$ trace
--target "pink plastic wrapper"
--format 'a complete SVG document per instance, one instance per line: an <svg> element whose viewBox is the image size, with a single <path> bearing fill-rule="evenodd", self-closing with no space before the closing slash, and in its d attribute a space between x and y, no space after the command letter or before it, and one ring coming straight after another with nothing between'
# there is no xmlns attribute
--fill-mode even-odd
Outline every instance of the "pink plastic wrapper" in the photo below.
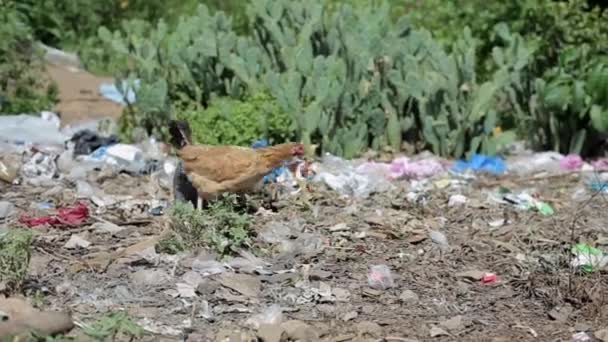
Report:
<svg viewBox="0 0 608 342"><path fill-rule="evenodd" d="M428 178L440 173L445 170L444 166L438 161L433 159L425 159L413 161L405 157L394 159L390 166L390 176L394 179L404 178L409 179L417 179Z"/></svg>
<svg viewBox="0 0 608 342"><path fill-rule="evenodd" d="M394 281L390 269L385 265L372 265L368 273L368 284L371 288L385 290L394 286Z"/></svg>
<svg viewBox="0 0 608 342"><path fill-rule="evenodd" d="M566 156L560 160L560 167L565 170L572 171L580 170L582 167L584 163L581 157L577 155L568 155Z"/></svg>
<svg viewBox="0 0 608 342"><path fill-rule="evenodd" d="M593 168L598 171L608 171L608 159L599 159L593 162L592 163Z"/></svg>

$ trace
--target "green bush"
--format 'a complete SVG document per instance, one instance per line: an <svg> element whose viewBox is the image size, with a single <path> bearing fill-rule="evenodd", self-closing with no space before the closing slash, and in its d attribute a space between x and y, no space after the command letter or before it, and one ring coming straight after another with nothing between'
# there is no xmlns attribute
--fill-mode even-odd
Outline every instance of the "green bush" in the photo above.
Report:
<svg viewBox="0 0 608 342"><path fill-rule="evenodd" d="M32 113L51 109L56 100L57 92L52 82L43 76L44 67L42 55L33 41L30 29L25 23L23 18L13 5L0 3L0 53L0 113L8 114L23 113Z"/></svg>
<svg viewBox="0 0 608 342"><path fill-rule="evenodd" d="M267 139L270 143L282 142L293 139L293 130L289 115L279 107L275 99L264 93L259 93L241 100L227 98L217 98L212 100L209 108L198 110L187 110L178 114L179 118L188 120L191 126L193 138L197 143L217 145L222 144L249 146L256 140L263 138Z"/></svg>

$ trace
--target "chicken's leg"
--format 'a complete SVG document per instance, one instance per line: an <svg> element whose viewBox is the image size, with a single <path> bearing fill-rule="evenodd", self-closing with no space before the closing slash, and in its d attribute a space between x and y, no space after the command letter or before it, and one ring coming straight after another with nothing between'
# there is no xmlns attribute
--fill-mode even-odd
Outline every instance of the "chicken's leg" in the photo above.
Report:
<svg viewBox="0 0 608 342"><path fill-rule="evenodd" d="M197 208L198 210L202 210L203 208L203 199L201 197L197 197Z"/></svg>

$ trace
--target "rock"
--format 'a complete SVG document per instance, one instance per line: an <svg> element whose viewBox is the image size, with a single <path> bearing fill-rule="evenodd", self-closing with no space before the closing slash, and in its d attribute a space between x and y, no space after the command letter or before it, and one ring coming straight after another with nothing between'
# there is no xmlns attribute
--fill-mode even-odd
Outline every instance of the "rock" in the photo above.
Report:
<svg viewBox="0 0 608 342"><path fill-rule="evenodd" d="M332 292L338 302L345 302L349 300L351 295L349 291L345 289L341 288L336 288L332 289Z"/></svg>
<svg viewBox="0 0 608 342"><path fill-rule="evenodd" d="M443 329L436 326L433 326L430 330L430 336L434 338L434 337L443 336L449 336L449 334L444 330Z"/></svg>
<svg viewBox="0 0 608 342"><path fill-rule="evenodd" d="M168 282L171 278L165 271L159 270L149 270L143 269L131 274L130 278L136 285L143 286L156 286L164 284Z"/></svg>
<svg viewBox="0 0 608 342"><path fill-rule="evenodd" d="M188 271L182 276L182 280L186 283L189 284L195 288L196 288L201 284L205 281L204 280L202 276L198 273L193 271Z"/></svg>
<svg viewBox="0 0 608 342"><path fill-rule="evenodd" d="M98 222L94 223L91 227L95 232L103 234L115 234L124 230L125 228L119 226L110 222L106 221L107 222Z"/></svg>
<svg viewBox="0 0 608 342"><path fill-rule="evenodd" d="M314 281L330 279L331 278L333 274L330 272L321 270L313 269L310 273L310 279Z"/></svg>
<svg viewBox="0 0 608 342"><path fill-rule="evenodd" d="M548 312L548 316L552 319L558 322L562 323L567 321L573 310L571 306L564 306L562 307L555 307L551 310Z"/></svg>
<svg viewBox="0 0 608 342"><path fill-rule="evenodd" d="M88 248L91 244L92 243L79 236L75 234L73 234L63 247L69 249L84 248Z"/></svg>
<svg viewBox="0 0 608 342"><path fill-rule="evenodd" d="M344 231L350 230L350 229L346 223L339 223L329 228L330 233L331 232L335 232Z"/></svg>
<svg viewBox="0 0 608 342"><path fill-rule="evenodd" d="M4 219L10 216L14 210L14 205L10 202L4 201L0 201L0 219Z"/></svg>
<svg viewBox="0 0 608 342"><path fill-rule="evenodd" d="M280 325L276 324L261 324L258 329L257 334L261 341L266 342L280 342L286 334L284 330Z"/></svg>
<svg viewBox="0 0 608 342"><path fill-rule="evenodd" d="M456 274L457 277L465 278L470 280L479 281L483 278L486 273L487 272L476 270L471 270L469 271L461 272Z"/></svg>
<svg viewBox="0 0 608 342"><path fill-rule="evenodd" d="M381 326L376 323L368 321L364 321L362 322L361 322L356 325L356 329L359 333L359 337L360 336L368 335L372 337L377 338L382 335L383 330Z"/></svg>
<svg viewBox="0 0 608 342"><path fill-rule="evenodd" d="M594 334L595 338L602 342L608 342L608 328L604 328L606 329L601 329L596 331Z"/></svg>
<svg viewBox="0 0 608 342"><path fill-rule="evenodd" d="M419 298L419 296L414 292L410 290L404 290L401 294L399 298L401 302L406 303L414 303L418 302Z"/></svg>
<svg viewBox="0 0 608 342"><path fill-rule="evenodd" d="M226 287L236 291L247 297L258 297L261 291L261 281L257 278L253 276L241 274L223 274L219 279L220 284Z"/></svg>
<svg viewBox="0 0 608 342"><path fill-rule="evenodd" d="M462 331L466 326L461 315L458 315L451 318L440 323L441 326L446 329L450 332L455 332Z"/></svg>
<svg viewBox="0 0 608 342"><path fill-rule="evenodd" d="M295 341L319 341L319 335L316 329L309 325L304 322L297 320L291 320L285 322L281 324L282 329L285 331L288 338Z"/></svg>
<svg viewBox="0 0 608 342"><path fill-rule="evenodd" d="M358 317L358 312L356 311L348 311L342 318L342 320L345 322L347 322L354 319Z"/></svg>
<svg viewBox="0 0 608 342"><path fill-rule="evenodd" d="M216 282L209 279L204 279L197 287L197 293L198 293L203 296L207 296L212 294L217 290L220 285Z"/></svg>
<svg viewBox="0 0 608 342"><path fill-rule="evenodd" d="M468 200L466 196L458 194L457 194L450 196L448 203L448 207L452 207L461 206L467 203Z"/></svg>
<svg viewBox="0 0 608 342"><path fill-rule="evenodd" d="M193 298L197 296L195 289L195 288L192 284L184 283L177 283L176 286L180 297L185 298Z"/></svg>
<svg viewBox="0 0 608 342"><path fill-rule="evenodd" d="M432 241L439 246L441 250L446 250L449 248L449 244L446 236L442 233L438 231L434 230L429 232L429 236Z"/></svg>

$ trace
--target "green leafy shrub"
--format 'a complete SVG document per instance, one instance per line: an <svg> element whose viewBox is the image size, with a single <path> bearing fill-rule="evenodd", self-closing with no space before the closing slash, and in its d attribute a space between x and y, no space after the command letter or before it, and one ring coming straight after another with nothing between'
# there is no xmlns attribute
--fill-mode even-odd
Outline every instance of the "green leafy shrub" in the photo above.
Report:
<svg viewBox="0 0 608 342"><path fill-rule="evenodd" d="M217 98L212 100L210 106L205 109L179 112L178 117L189 121L192 129L193 138L197 143L217 145L225 144L249 146L256 140L263 138L267 139L270 143L282 142L293 139L292 125L290 115L281 109L274 98L264 93L260 93L247 97L242 101L229 98Z"/></svg>
<svg viewBox="0 0 608 342"><path fill-rule="evenodd" d="M9 230L0 230L0 283L11 291L17 290L22 286L28 271L31 254L31 245L33 240L33 236L32 232L28 230L11 229Z"/></svg>
<svg viewBox="0 0 608 342"><path fill-rule="evenodd" d="M0 41L0 113L8 114L23 113L32 113L51 109L57 98L57 89L44 75L42 55L33 41L30 29L26 24L23 18L13 5L0 3L0 37L3 37Z"/></svg>
<svg viewBox="0 0 608 342"><path fill-rule="evenodd" d="M211 203L207 210L200 211L193 208L192 203L176 203L170 213L173 226L174 236L171 243L173 249L179 249L212 248L222 256L236 252L240 248L249 245L251 233L250 227L251 218L248 214L236 212L235 203L236 199L234 195L226 195Z"/></svg>

